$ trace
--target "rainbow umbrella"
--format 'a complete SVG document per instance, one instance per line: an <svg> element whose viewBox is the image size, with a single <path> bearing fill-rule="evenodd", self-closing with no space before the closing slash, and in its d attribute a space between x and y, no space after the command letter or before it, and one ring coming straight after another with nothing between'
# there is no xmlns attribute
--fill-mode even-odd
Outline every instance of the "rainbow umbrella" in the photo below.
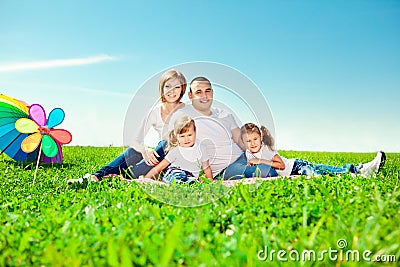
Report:
<svg viewBox="0 0 400 267"><path fill-rule="evenodd" d="M15 123L18 119L23 118L29 118L28 107L22 102L13 98L0 94L0 146L1 154L4 153L17 161L29 161L37 159L35 153L28 154L22 151L20 146L23 139L29 135L18 132L15 128Z"/></svg>

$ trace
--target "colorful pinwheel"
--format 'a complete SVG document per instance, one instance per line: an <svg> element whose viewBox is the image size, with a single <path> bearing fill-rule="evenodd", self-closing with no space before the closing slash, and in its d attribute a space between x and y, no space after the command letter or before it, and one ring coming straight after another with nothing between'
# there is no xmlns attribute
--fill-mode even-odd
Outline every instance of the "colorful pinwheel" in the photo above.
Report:
<svg viewBox="0 0 400 267"><path fill-rule="evenodd" d="M21 133L26 134L30 134L22 141L21 146L22 151L29 153L37 149L41 143L41 148L40 148L47 157L55 157L59 151L59 144L67 144L72 141L72 137L71 133L63 129L52 129L62 123L65 117L64 111L60 108L56 108L51 111L47 120L46 119L46 114L44 108L38 104L34 104L29 107L28 113L30 118L20 118L15 123L15 128Z"/></svg>

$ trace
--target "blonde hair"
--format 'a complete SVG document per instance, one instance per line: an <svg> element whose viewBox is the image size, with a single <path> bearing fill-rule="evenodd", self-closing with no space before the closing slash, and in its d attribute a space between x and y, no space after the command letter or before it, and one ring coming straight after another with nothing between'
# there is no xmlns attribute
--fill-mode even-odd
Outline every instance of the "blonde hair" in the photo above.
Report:
<svg viewBox="0 0 400 267"><path fill-rule="evenodd" d="M175 121L174 125L174 129L169 132L168 139L168 143L166 148L166 152L170 151L173 148L177 147L179 144L177 137L177 135L182 134L188 132L191 126L195 127L194 128L194 131L196 131L196 128L194 120L191 117L187 116L183 116L181 117Z"/></svg>
<svg viewBox="0 0 400 267"><path fill-rule="evenodd" d="M261 137L262 143L267 146L270 150L275 150L274 147L274 139L268 129L264 126L262 126L260 127L253 123L246 123L241 127L240 132L243 141L243 135L245 134L254 133L254 132L259 134Z"/></svg>
<svg viewBox="0 0 400 267"><path fill-rule="evenodd" d="M166 100L164 96L164 87L166 82L172 79L177 79L182 87L181 93L179 99L177 100L178 102L181 100L185 93L187 85L186 79L184 75L180 72L174 69L171 69L162 74L161 78L160 76L159 89L160 97L162 102L166 102Z"/></svg>

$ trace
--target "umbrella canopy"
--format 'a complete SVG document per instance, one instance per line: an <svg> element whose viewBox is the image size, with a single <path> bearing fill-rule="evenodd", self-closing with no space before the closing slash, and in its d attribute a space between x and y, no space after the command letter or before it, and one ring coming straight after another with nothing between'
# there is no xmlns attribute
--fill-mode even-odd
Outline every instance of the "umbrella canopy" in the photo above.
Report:
<svg viewBox="0 0 400 267"><path fill-rule="evenodd" d="M0 94L0 154L5 153L10 157L17 161L33 161L37 159L39 148L38 146L28 151L21 146L27 138L29 139L30 134L37 131L37 129L29 132L21 132L16 129L16 122L22 120L30 120L31 117L30 110L26 103L8 96ZM42 155L40 159L41 161L46 162L62 163L63 158L61 146L61 143L56 140L54 145L58 148L54 149L57 153L52 153L50 157Z"/></svg>

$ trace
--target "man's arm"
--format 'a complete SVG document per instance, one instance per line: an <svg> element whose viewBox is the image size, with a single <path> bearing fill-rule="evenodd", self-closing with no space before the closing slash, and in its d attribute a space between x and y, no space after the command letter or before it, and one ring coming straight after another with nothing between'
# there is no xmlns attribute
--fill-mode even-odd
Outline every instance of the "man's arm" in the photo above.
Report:
<svg viewBox="0 0 400 267"><path fill-rule="evenodd" d="M246 148L244 144L240 135L240 130L239 128L235 128L233 129L232 130L232 138L235 143L244 151L246 150Z"/></svg>

